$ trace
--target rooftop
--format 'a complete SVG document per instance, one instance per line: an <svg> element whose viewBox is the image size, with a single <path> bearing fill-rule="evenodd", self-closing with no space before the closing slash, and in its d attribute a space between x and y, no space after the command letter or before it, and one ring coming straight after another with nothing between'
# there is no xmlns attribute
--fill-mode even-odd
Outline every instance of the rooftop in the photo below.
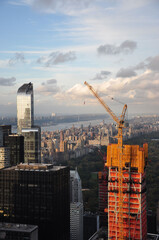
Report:
<svg viewBox="0 0 159 240"><path fill-rule="evenodd" d="M33 85L30 81L30 83L24 84L19 88L17 93L26 93L24 94L31 93L33 90Z"/></svg>
<svg viewBox="0 0 159 240"><path fill-rule="evenodd" d="M3 169L4 170L12 170L27 171L56 171L62 169L67 167L65 166L55 166L52 164L48 164L32 163L28 163L30 164L25 163L21 163L21 164L7 168Z"/></svg>
<svg viewBox="0 0 159 240"><path fill-rule="evenodd" d="M12 223L0 222L0 231L4 230L5 231L12 231L27 232L31 232L39 228L37 227L39 226L34 225L22 224Z"/></svg>

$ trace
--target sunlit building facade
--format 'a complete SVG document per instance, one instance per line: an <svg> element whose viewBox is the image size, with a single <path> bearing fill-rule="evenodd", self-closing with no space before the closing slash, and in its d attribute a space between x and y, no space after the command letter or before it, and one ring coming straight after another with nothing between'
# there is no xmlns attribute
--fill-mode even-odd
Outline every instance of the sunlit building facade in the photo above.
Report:
<svg viewBox="0 0 159 240"><path fill-rule="evenodd" d="M82 185L80 177L77 171L77 169L70 171L70 240L83 240L83 204L82 189Z"/></svg>
<svg viewBox="0 0 159 240"><path fill-rule="evenodd" d="M31 83L27 83L29 84L24 84L18 89L17 96L17 130L20 135L22 130L24 128L31 128L34 124L34 112L33 95L33 84Z"/></svg>
<svg viewBox="0 0 159 240"><path fill-rule="evenodd" d="M25 142L24 147L24 162L29 163L40 163L41 161L41 131L40 127L36 127L32 128L29 129L27 127L26 129L22 129L22 135L23 135L25 140L23 141Z"/></svg>
<svg viewBox="0 0 159 240"><path fill-rule="evenodd" d="M3 136L2 127L0 125L0 146L3 146Z"/></svg>
<svg viewBox="0 0 159 240"><path fill-rule="evenodd" d="M24 162L29 163L40 163L41 161L41 131L40 127L36 126L34 126L34 103L33 90L33 86L34 85L32 83L24 84L18 89L17 96L17 133L24 136Z"/></svg>
<svg viewBox="0 0 159 240"><path fill-rule="evenodd" d="M70 201L73 202L83 202L82 191L82 185L80 177L78 173L77 169L75 170L71 170L70 173Z"/></svg>
<svg viewBox="0 0 159 240"><path fill-rule="evenodd" d="M11 166L10 165L10 149L7 147L0 147L0 169L7 167Z"/></svg>

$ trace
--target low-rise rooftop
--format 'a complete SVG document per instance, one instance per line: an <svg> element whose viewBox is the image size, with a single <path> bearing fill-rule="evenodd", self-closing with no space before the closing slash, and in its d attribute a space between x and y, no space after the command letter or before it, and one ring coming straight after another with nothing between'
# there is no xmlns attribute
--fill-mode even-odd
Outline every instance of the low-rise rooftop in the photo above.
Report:
<svg viewBox="0 0 159 240"><path fill-rule="evenodd" d="M28 233L32 232L37 229L38 229L38 226L34 225L23 224L13 223L0 222L0 231L15 231L24 232L28 232Z"/></svg>
<svg viewBox="0 0 159 240"><path fill-rule="evenodd" d="M27 171L56 171L62 169L67 167L65 166L55 166L52 164L48 164L32 163L28 163L30 164L25 163L21 163L21 164L14 166L3 169L4 170L12 170Z"/></svg>

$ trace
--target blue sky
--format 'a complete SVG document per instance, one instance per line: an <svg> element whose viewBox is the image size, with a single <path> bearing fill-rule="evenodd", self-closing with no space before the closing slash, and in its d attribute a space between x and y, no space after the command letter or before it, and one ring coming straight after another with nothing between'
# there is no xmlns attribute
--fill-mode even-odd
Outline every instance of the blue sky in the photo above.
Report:
<svg viewBox="0 0 159 240"><path fill-rule="evenodd" d="M94 113L104 113L104 110L83 83L87 81L94 87L115 113L119 114L123 106L112 100L114 98L128 104L129 113L159 113L159 19L158 15L159 9L159 5L158 0L140 0L136 1L128 0L15 0L0 0L0 31L1 33L0 42L0 109L1 115L8 115L12 114L16 115L16 93L18 88L24 83L33 82L34 87L35 109L35 113L40 114L62 113L67 114Z"/></svg>

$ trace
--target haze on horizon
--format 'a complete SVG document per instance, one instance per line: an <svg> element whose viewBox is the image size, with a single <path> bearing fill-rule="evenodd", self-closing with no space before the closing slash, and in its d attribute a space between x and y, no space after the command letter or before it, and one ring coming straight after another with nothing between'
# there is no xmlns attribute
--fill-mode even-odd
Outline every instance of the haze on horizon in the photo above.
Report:
<svg viewBox="0 0 159 240"><path fill-rule="evenodd" d="M48 0L0 0L0 30L1 34L0 43L0 115L16 115L16 96L18 88L25 83L32 82L34 86L34 97L35 113L39 115L55 113L71 114L94 113L105 113L103 108L92 95L84 84L84 80L93 86L104 100L112 109L116 113L120 113L123 106L119 102L128 103L128 110L130 114L139 113L153 113L159 114L159 22L158 14L159 10L159 4L158 0L140 0L136 1L128 0ZM118 101L111 101L112 97Z"/></svg>

